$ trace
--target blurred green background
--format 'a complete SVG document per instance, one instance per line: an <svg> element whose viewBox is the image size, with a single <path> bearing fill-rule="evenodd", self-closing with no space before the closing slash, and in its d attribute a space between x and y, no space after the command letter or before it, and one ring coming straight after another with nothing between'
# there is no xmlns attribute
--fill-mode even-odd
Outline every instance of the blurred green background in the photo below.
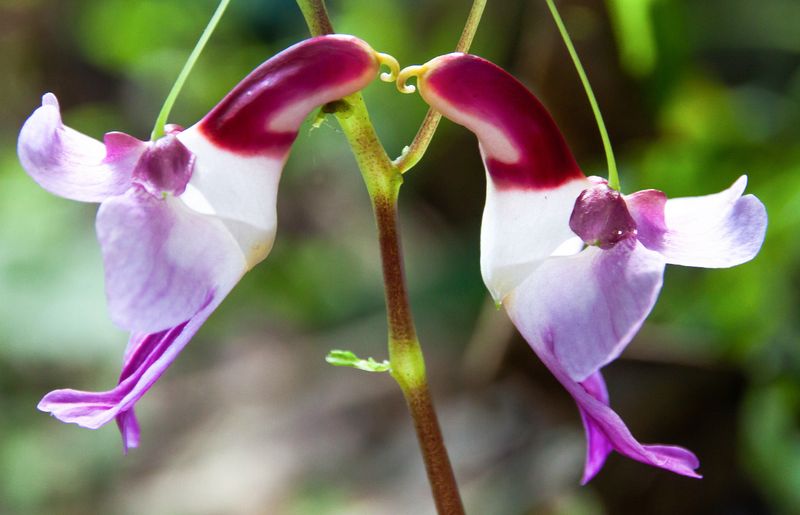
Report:
<svg viewBox="0 0 800 515"><path fill-rule="evenodd" d="M222 514L425 514L434 511L412 430L400 393L389 377L330 367L322 361L329 348L345 348L380 359L385 358L385 326L378 250L368 199L342 134L331 117L318 130L303 127L281 183L278 238L269 259L249 273L139 407L143 445L125 458L113 424L94 432L59 423L34 409L40 397L53 388L107 389L114 385L127 336L107 321L100 257L92 228L96 207L56 198L37 187L16 162L15 143L19 127L48 90L59 96L66 124L94 136L116 129L146 139L166 92L214 8L213 0L0 0L1 125L0 184L0 514ZM407 175L400 202L410 290L443 429L470 514L787 514L800 513L800 355L798 319L800 231L800 3L795 0L566 0L558 2L593 84L615 145L625 191L657 187L672 197L716 192L747 172L749 189L766 203L770 219L766 243L755 261L727 271L668 267L662 296L647 324L620 360L605 370L613 405L641 441L682 444L699 454L705 480L686 479L613 455L600 475L586 487L578 487L585 443L575 405L487 298L478 269L478 239L485 180L472 134L444 121L422 163ZM539 95L552 112L586 173L605 174L602 148L587 100L542 0L490 0L472 51L509 69ZM234 0L178 101L170 121L190 126L258 63L307 35L302 18L292 0ZM469 0L328 0L336 29L360 36L408 66L452 49L469 8ZM396 155L410 142L426 109L419 97L398 95L390 85L375 83L365 92L373 120L389 152Z"/></svg>

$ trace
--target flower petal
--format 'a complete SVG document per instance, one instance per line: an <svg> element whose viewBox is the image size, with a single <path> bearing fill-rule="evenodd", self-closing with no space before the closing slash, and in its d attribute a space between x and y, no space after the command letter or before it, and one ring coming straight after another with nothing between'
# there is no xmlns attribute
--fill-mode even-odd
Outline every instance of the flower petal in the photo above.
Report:
<svg viewBox="0 0 800 515"><path fill-rule="evenodd" d="M574 256L549 258L545 261L515 290L506 298L505 306L514 324L527 341L532 342L546 340L552 342L554 354L563 370L573 381L582 382L618 356L636 333L655 303L662 284L664 261L659 254L645 248L632 237L607 250L589 247Z"/></svg>
<svg viewBox="0 0 800 515"><path fill-rule="evenodd" d="M569 229L569 219L578 195L591 184L580 170L558 128L543 105L514 77L490 62L476 56L457 53L438 57L423 65L418 81L420 94L432 107L453 121L464 126L477 135L487 174L487 194L481 233L481 267L484 281L498 303L522 281L547 257L575 234Z"/></svg>
<svg viewBox="0 0 800 515"><path fill-rule="evenodd" d="M572 180L584 178L555 122L541 103L522 83L498 66L477 56L459 53L454 53L435 58L421 67L422 72L418 79L420 95L435 109L448 118L474 132L479 140L485 164L491 179L499 189L522 189L549 190Z"/></svg>
<svg viewBox="0 0 800 515"><path fill-rule="evenodd" d="M171 328L151 334L133 333L131 337L119 383L114 389L103 392L91 392L68 389L56 390L49 393L39 402L38 409L50 413L63 422L76 424L89 429L96 429L116 418L121 431L125 448L138 446L139 430L133 410L135 403L151 388L233 287L234 282L222 286L219 290L211 292L200 310L189 319Z"/></svg>
<svg viewBox="0 0 800 515"><path fill-rule="evenodd" d="M250 268L262 260L270 251L276 232L276 195L281 172L302 120L316 107L349 95L363 88L376 77L379 65L374 51L364 42L352 36L330 35L307 40L289 48L265 62L244 79L211 111L197 124L176 136L196 157L194 172L182 198L193 210L221 218L238 242Z"/></svg>
<svg viewBox="0 0 800 515"><path fill-rule="evenodd" d="M585 485L600 471L613 448L612 444L604 434L602 426L594 422L593 418L578 404L580 415L584 426L587 444L585 465L581 484ZM606 386L599 370L590 376L580 384L588 393L602 403L608 405L609 398Z"/></svg>
<svg viewBox="0 0 800 515"><path fill-rule="evenodd" d="M586 179L577 179L546 191L537 190L497 189L492 180L487 180L487 193L481 229L481 269L484 282L495 300L500 303L511 291L522 283L546 258L570 245L579 250L582 243L569 228L569 220L576 198L589 184Z"/></svg>
<svg viewBox="0 0 800 515"><path fill-rule="evenodd" d="M747 182L746 176L742 176L728 189L712 195L667 200L662 192L654 190L639 191L626 198L631 214L639 226L639 238L645 246L662 254L668 263L689 266L712 268L722 268L734 266L751 260L759 251L764 240L767 223L766 209L759 199L752 195L742 196Z"/></svg>
<svg viewBox="0 0 800 515"><path fill-rule="evenodd" d="M574 381L561 366L560 362L552 353L554 342L549 339L528 341L540 359L568 391L577 403L587 434L587 459L581 484L585 484L595 476L601 469L610 448L632 459L682 475L697 478L702 477L695 471L699 466L699 460L691 451L677 446L653 445L643 445L635 439L621 418L609 406L605 384L599 371L582 383Z"/></svg>
<svg viewBox="0 0 800 515"><path fill-rule="evenodd" d="M109 199L102 204L97 217L97 231L103 254L108 304L112 320L122 328L138 332L150 333L174 326L191 318L207 300L210 292L218 290L220 285L235 283L245 271L245 262L238 245L221 222L188 209L180 200L173 197L155 198L137 186L124 195Z"/></svg>
<svg viewBox="0 0 800 515"><path fill-rule="evenodd" d="M105 144L63 125L56 96L49 93L43 96L42 105L28 118L20 132L17 149L22 166L33 179L45 189L57 195L74 200L89 202L100 202L111 196L122 194L130 187L133 168L146 147L146 143L121 133L110 133L105 136Z"/></svg>
<svg viewBox="0 0 800 515"><path fill-rule="evenodd" d="M140 440L140 428L134 409L131 409L116 416L116 420L122 439L124 453L127 454L129 449L138 447Z"/></svg>

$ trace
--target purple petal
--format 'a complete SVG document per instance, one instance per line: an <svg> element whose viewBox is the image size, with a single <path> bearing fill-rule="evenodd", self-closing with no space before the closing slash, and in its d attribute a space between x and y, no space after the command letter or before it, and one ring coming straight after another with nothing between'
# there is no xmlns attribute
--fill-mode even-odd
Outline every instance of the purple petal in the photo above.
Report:
<svg viewBox="0 0 800 515"><path fill-rule="evenodd" d="M709 268L722 268L734 266L750 260L758 253L764 240L767 223L766 208L754 195L742 195L747 183L747 176L742 176L727 190L711 195L667 200L662 192L654 190L641 191L626 197L629 209L638 225L640 241L648 248L659 252L666 258L666 263Z"/></svg>
<svg viewBox="0 0 800 515"><path fill-rule="evenodd" d="M120 327L137 332L150 333L174 326L192 317L207 301L209 294L224 284L235 283L244 272L246 265L238 244L220 221L194 212L174 197L156 198L137 187L122 196L110 198L101 205L97 218L97 231L104 259L107 299L112 320Z"/></svg>
<svg viewBox="0 0 800 515"><path fill-rule="evenodd" d="M545 340L553 342L553 351L565 372L576 382L582 382L619 355L638 330L655 303L662 284L664 261L660 255L645 248L632 237L607 250L590 246L574 256L549 258L524 282L508 296L504 304L512 320L522 335L530 342Z"/></svg>
<svg viewBox="0 0 800 515"><path fill-rule="evenodd" d="M582 480L583 485L598 473L602 466L610 448L632 459L682 475L697 478L702 477L695 471L699 466L699 460L691 451L677 446L653 445L643 445L636 440L620 417L609 406L607 394L602 376L597 372L581 384L571 379L552 352L554 341L547 339L529 342L542 361L573 397L577 404L587 432L587 459Z"/></svg>
<svg viewBox="0 0 800 515"><path fill-rule="evenodd" d="M594 422L593 418L578 404L580 415L584 426L587 444L585 465L581 484L586 484L600 471L613 447L611 443L605 435L601 426ZM609 405L609 398L606 386L600 371L593 374L580 384L586 391L600 402Z"/></svg>
<svg viewBox="0 0 800 515"><path fill-rule="evenodd" d="M133 409L131 409L122 413L115 418L121 435L124 453L127 454L129 449L138 447L140 440L140 429L137 418Z"/></svg>
<svg viewBox="0 0 800 515"><path fill-rule="evenodd" d="M145 143L122 133L110 133L106 135L104 144L63 125L56 96L48 92L42 99L42 105L28 118L20 132L17 150L22 166L33 179L45 189L57 195L74 200L89 202L100 202L111 196L122 194L130 187L133 168L146 147Z"/></svg>
<svg viewBox="0 0 800 515"><path fill-rule="evenodd" d="M63 422L77 424L88 429L96 429L116 418L121 431L125 448L137 446L139 439L139 429L133 410L135 404L156 382L232 288L234 284L228 284L215 292L211 292L202 308L188 320L169 329L150 334L132 334L119 382L114 389L103 392L90 392L67 389L51 391L40 402L37 408L51 414Z"/></svg>

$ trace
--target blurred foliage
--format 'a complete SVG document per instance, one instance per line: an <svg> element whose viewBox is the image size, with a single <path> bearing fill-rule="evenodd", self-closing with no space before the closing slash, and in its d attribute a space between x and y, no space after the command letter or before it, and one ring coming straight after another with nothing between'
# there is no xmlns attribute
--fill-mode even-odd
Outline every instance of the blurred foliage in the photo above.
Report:
<svg viewBox="0 0 800 515"><path fill-rule="evenodd" d="M478 269L478 239L484 176L472 136L444 122L423 162L407 176L401 205L409 284L434 383L450 384L435 392L445 410L444 429L465 478L465 497L478 513L796 513L800 504L800 265L800 66L799 3L793 0L605 0L564 0L559 4L592 80L618 155L624 189L659 188L672 197L717 192L746 172L749 191L763 200L771 217L765 246L755 261L728 271L669 267L659 304L622 364L608 373L614 404L644 441L663 439L685 444L700 455L707 479L695 484L613 458L594 483L578 490L580 425L568 398L551 384L523 343L490 334L489 348L509 355L480 387L454 370L472 347L485 296ZM217 2L210 0L1 0L0 63L5 114L0 121L0 447L0 513L138 512L116 504L126 483L156 473L154 452L172 456L166 434L194 427L180 408L158 408L160 385L142 402L143 448L122 460L113 426L92 432L51 422L34 408L41 395L55 387L106 388L113 384L126 337L106 319L99 252L93 234L94 207L57 198L41 190L22 171L15 158L16 132L47 90L59 95L66 124L96 137L118 129L145 139L165 94ZM282 333L287 341L314 340L304 351L321 363L318 374L343 382L348 371L322 368L326 351L339 345L380 360L384 357L381 274L369 204L353 160L334 121L328 118L319 129L303 128L281 183L279 236L269 260L249 273L164 380L211 370L226 352L245 352L232 341L243 335ZM500 63L527 83L551 109L586 172L602 174L602 149L587 102L542 2L536 0L490 1L472 51ZM291 0L235 0L179 98L172 121L190 126L254 66L307 34L300 14ZM453 48L470 3L465 0L328 0L335 26L395 55L404 65L422 62ZM369 504L371 480L384 487L386 498L408 499L383 475L401 475L401 469L357 473L364 462L349 461L350 467L294 478L284 485L281 504L256 508L284 513L375 513L393 505L387 500ZM396 155L411 140L426 109L418 97L398 95L390 86L375 83L364 92L375 124L389 152ZM358 412L342 428L361 432L373 467L396 457L386 429L369 433ZM351 396L387 379L362 373ZM291 399L320 382L294 379ZM458 443L473 425L484 440ZM411 461L406 475L421 477L419 462ZM389 421L377 402L367 412ZM188 503L180 513L211 513ZM411 428L400 424L394 430L408 439ZM245 504L230 504L226 512L243 512ZM296 409L320 410L311 400ZM476 453L490 464L475 465Z"/></svg>

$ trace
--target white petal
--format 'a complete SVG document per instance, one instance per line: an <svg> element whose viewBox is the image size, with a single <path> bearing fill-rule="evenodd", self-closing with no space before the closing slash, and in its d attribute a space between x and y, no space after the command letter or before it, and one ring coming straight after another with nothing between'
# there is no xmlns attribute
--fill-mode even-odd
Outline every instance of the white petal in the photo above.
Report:
<svg viewBox="0 0 800 515"><path fill-rule="evenodd" d="M285 159L257 155L249 156L235 153L216 146L204 136L195 126L188 129L178 135L179 140L196 155L194 172L181 199L188 207L200 213L216 216L223 222L239 244L249 269L265 258L271 249L276 235L277 221L276 207L278 186Z"/></svg>
<svg viewBox="0 0 800 515"><path fill-rule="evenodd" d="M557 188L536 190L526 189L497 189L487 173L487 193L481 231L481 269L484 281L495 300L499 302L531 274L542 261L569 242L574 242L575 234L569 229L569 218L579 193L591 185L587 179L574 179Z"/></svg>

